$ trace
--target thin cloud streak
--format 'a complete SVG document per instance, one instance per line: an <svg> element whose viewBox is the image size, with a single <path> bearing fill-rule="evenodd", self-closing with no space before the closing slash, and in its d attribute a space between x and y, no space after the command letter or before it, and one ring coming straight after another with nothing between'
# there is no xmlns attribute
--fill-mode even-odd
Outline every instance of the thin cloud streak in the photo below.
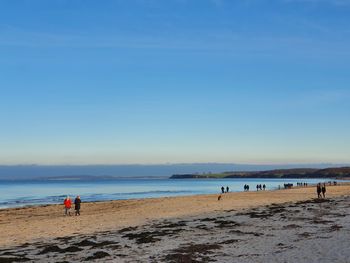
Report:
<svg viewBox="0 0 350 263"><path fill-rule="evenodd" d="M0 46L6 47L29 48L91 48L102 49L106 48L125 49L181 50L186 51L224 53L235 55L266 55L275 54L286 55L290 54L308 56L313 56L316 52L318 56L349 56L350 52L347 41L341 42L330 42L317 40L310 37L276 36L245 36L225 31L219 32L202 32L199 30L195 36L186 36L186 33L179 36L163 36L160 34L157 36L137 36L129 35L107 36L74 35L60 34L56 34L41 32L33 32L23 31L17 28L11 27L1 29Z"/></svg>

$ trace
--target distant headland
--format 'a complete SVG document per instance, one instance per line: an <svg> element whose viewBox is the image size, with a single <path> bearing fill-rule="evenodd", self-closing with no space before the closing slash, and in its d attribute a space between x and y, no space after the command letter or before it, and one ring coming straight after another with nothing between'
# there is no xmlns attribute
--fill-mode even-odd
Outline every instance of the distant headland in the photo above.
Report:
<svg viewBox="0 0 350 263"><path fill-rule="evenodd" d="M279 169L263 171L250 171L234 172L212 173L205 173L197 174L199 173L185 174L176 174L171 176L170 179L200 179L211 178L215 179L230 178L350 178L350 167L340 167L338 168L332 168L318 169L306 168L284 169Z"/></svg>
<svg viewBox="0 0 350 263"><path fill-rule="evenodd" d="M293 175L297 177L304 176L312 176L318 171L322 174L331 172L336 176L350 176L348 171L350 164L333 164L329 163L309 164L249 164L227 163L177 163L173 164L150 164L106 165L0 165L0 180L4 179L11 180L26 179L24 180L61 179L95 180L121 178L153 178L157 177L168 178L220 178L231 177L235 178L244 177L277 177Z"/></svg>

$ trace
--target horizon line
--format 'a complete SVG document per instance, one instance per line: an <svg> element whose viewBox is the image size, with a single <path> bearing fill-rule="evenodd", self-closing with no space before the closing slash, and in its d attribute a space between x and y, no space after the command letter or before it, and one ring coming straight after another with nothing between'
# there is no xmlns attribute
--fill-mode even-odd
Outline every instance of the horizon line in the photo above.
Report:
<svg viewBox="0 0 350 263"><path fill-rule="evenodd" d="M0 164L0 168L2 166L156 166L154 165L160 166L183 165L258 165L264 166L279 165L335 165L350 165L350 163L338 162L340 163L334 162L305 162L277 163L257 163L251 162L253 163L219 162L180 162L176 163L113 163L115 164L107 163L101 163L81 164L77 163L73 164L41 164L37 163L29 164Z"/></svg>

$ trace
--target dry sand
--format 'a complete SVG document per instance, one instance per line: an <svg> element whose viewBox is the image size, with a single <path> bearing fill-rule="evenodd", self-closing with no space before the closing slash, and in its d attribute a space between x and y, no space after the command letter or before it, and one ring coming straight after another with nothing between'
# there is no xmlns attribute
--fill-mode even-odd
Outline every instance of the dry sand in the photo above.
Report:
<svg viewBox="0 0 350 263"><path fill-rule="evenodd" d="M209 195L88 203L83 203L80 217L64 217L62 205L0 210L0 245L3 249L0 253L0 262L14 262L21 260L40 262L56 262L60 261L73 262L85 260L92 261L128 262L206 262L214 259L219 262L349 262L350 254L347 249L350 245L349 237L350 225L350 185L327 186L327 199L315 200L315 187L284 190L235 193L223 194L221 201L216 200L218 195Z"/></svg>

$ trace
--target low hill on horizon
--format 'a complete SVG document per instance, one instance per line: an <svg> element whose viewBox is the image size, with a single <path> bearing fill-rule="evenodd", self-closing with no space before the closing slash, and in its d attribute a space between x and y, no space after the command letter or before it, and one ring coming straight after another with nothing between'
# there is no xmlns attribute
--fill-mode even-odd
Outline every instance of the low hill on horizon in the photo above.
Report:
<svg viewBox="0 0 350 263"><path fill-rule="evenodd" d="M172 179L190 179L219 178L341 178L350 177L350 167L331 167L329 168L320 169L308 168L279 169L263 171L252 171L230 172L219 173L193 174L176 174L170 177Z"/></svg>
<svg viewBox="0 0 350 263"><path fill-rule="evenodd" d="M233 175L242 173L247 174L258 171L263 172L280 169L280 170L287 169L322 169L332 167L349 166L346 164L331 164L327 163L305 164L250 164L228 163L176 163L174 164L141 164L97 165L0 165L0 179L9 179L13 180L22 179L38 179L47 178L70 177L78 177L82 179L92 177L100 178L113 177L161 177L168 178L175 174L179 175L184 174L202 174L206 173L217 174L226 174L225 171L232 171L226 175Z"/></svg>

